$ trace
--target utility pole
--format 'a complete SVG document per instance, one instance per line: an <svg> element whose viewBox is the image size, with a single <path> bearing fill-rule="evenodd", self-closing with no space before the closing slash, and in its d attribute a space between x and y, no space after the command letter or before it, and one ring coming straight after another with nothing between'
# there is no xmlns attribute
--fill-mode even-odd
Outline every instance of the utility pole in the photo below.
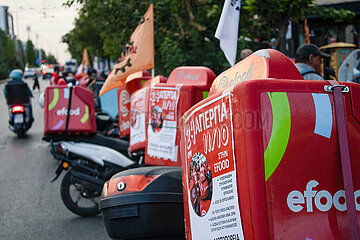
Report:
<svg viewBox="0 0 360 240"><path fill-rule="evenodd" d="M36 34L36 43L38 48L39 62L40 67L42 63L42 57L41 54L42 56L41 49L41 48L39 44L38 38L39 38L38 34Z"/></svg>
<svg viewBox="0 0 360 240"><path fill-rule="evenodd" d="M31 26L27 26L27 27L28 41L30 39L29 35L31 30L30 27Z"/></svg>

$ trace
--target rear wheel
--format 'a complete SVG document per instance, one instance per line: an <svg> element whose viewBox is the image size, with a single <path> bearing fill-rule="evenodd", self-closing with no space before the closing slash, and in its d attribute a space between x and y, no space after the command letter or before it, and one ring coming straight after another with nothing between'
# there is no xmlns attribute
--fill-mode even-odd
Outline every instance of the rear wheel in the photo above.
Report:
<svg viewBox="0 0 360 240"><path fill-rule="evenodd" d="M25 131L23 130L19 130L17 133L18 138L23 138L25 134Z"/></svg>
<svg viewBox="0 0 360 240"><path fill-rule="evenodd" d="M98 206L100 195L100 193L92 190L87 189L78 181L72 176L70 169L66 174L63 179L61 185L61 194L62 200L66 207L72 212L78 215L85 217L93 216L99 213Z"/></svg>

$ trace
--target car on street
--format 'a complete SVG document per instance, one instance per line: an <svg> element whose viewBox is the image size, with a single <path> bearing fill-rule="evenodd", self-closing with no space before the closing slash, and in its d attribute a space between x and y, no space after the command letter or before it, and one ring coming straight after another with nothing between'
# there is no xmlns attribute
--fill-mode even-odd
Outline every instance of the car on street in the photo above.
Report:
<svg viewBox="0 0 360 240"><path fill-rule="evenodd" d="M24 77L25 79L28 78L34 78L37 73L36 69L34 68L30 68L26 69L24 73Z"/></svg>
<svg viewBox="0 0 360 240"><path fill-rule="evenodd" d="M54 73L54 68L49 68L51 67L47 68L46 68L42 70L42 74L43 80L48 79L50 79L52 75L53 71Z"/></svg>
<svg viewBox="0 0 360 240"><path fill-rule="evenodd" d="M72 59L70 60L65 62L64 69L64 74L67 74L65 75L72 73L70 74L75 74L77 69L77 63L76 59Z"/></svg>

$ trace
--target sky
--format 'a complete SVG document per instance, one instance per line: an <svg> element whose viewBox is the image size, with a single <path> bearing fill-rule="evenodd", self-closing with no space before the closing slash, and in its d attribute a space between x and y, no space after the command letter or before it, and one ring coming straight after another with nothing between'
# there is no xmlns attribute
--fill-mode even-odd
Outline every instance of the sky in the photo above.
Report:
<svg viewBox="0 0 360 240"><path fill-rule="evenodd" d="M36 48L43 48L47 54L50 53L56 57L60 63L63 63L71 58L71 56L67 49L67 45L61 42L61 37L74 28L74 23L75 19L78 15L79 5L68 7L64 7L62 4L67 0L0 0L0 6L9 6L8 12L13 16L14 22L14 31L16 36L25 43L29 38L34 44ZM27 30L29 26L30 31Z"/></svg>

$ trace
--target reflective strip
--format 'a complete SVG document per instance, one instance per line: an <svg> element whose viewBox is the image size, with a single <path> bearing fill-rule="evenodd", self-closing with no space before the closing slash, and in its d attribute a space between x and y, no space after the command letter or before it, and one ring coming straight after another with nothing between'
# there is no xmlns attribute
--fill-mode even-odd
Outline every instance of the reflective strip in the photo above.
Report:
<svg viewBox="0 0 360 240"><path fill-rule="evenodd" d="M50 130L56 130L60 129L60 128L64 123L65 121L61 119L62 120L58 120L60 121Z"/></svg>
<svg viewBox="0 0 360 240"><path fill-rule="evenodd" d="M80 122L84 124L89 118L89 109L87 105L85 105L85 113L81 119Z"/></svg>
<svg viewBox="0 0 360 240"><path fill-rule="evenodd" d="M332 125L332 109L329 95L327 94L316 93L312 93L313 100L314 100L316 116L316 120L314 132L316 134L329 138L331 137Z"/></svg>
<svg viewBox="0 0 360 240"><path fill-rule="evenodd" d="M69 88L65 88L63 89L64 91L64 99L69 99Z"/></svg>
<svg viewBox="0 0 360 240"><path fill-rule="evenodd" d="M54 96L52 102L49 104L48 109L49 111L53 109L56 105L58 101L59 97L59 89L56 89L55 87L54 92Z"/></svg>
<svg viewBox="0 0 360 240"><path fill-rule="evenodd" d="M264 154L265 181L267 181L279 164L284 154L288 144L290 134L291 122L291 116L289 102L287 96L285 92L273 92L268 94L271 103L273 115L273 122L272 131L269 142Z"/></svg>

